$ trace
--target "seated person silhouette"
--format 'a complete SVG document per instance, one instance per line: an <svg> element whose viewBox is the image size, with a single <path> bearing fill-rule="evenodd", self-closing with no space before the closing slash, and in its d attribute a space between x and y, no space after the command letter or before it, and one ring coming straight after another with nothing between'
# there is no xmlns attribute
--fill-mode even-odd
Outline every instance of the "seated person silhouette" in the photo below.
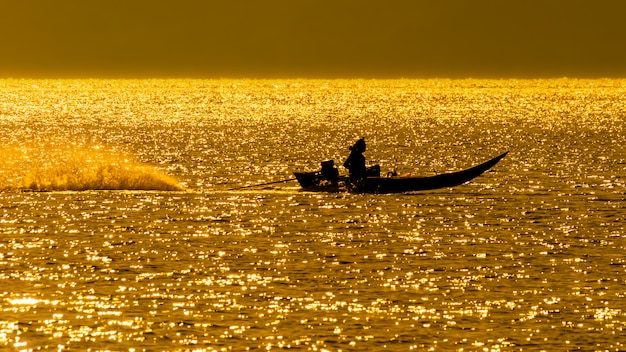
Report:
<svg viewBox="0 0 626 352"><path fill-rule="evenodd" d="M364 138L360 138L354 145L349 148L351 152L349 156L343 165L343 166L349 170L349 179L350 187L354 189L358 189L364 186L365 177L367 176L366 161L365 157L363 154L366 150L366 144Z"/></svg>

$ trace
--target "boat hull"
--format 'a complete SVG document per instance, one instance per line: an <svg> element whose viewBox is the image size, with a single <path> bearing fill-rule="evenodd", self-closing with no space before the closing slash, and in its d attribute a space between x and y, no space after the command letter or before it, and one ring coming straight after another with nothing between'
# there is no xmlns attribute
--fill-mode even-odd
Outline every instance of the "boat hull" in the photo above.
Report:
<svg viewBox="0 0 626 352"><path fill-rule="evenodd" d="M319 172L295 172L294 174L303 189L308 191L329 192L333 192L350 191L362 193L376 193L380 194L389 193L400 193L430 190L453 187L466 183L479 176L497 164L503 158L509 153L506 152L481 164L465 170L432 176L420 177L400 177L396 176L386 177L367 177L363 185L360 189L352 190L348 186L347 178L341 176L338 183L325 182Z"/></svg>

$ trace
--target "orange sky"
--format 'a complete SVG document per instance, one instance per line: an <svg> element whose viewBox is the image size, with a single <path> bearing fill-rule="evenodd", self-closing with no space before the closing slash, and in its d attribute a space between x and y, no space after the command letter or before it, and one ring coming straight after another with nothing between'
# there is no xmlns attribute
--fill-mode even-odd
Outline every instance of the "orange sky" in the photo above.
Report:
<svg viewBox="0 0 626 352"><path fill-rule="evenodd" d="M0 0L0 77L196 77L200 78L243 77L275 78L290 77L361 77L365 78L478 77L500 78L521 77L626 77L626 27L624 23L626 1L618 0L259 0Z"/></svg>

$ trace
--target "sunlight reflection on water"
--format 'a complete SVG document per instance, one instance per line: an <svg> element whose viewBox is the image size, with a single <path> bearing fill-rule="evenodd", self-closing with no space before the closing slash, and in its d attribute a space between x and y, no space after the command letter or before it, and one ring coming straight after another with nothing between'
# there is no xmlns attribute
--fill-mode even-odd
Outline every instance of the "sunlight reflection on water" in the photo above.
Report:
<svg viewBox="0 0 626 352"><path fill-rule="evenodd" d="M625 349L620 337L625 325L624 196L625 80L467 81L430 80L364 81L22 81L0 80L0 139L4 145L47 145L69 140L82 145L101 145L112 151L133 155L140 162L179 180L185 191L88 190L81 192L24 192L11 188L0 193L0 281L0 345L21 349L68 349L205 350L294 347L335 350L416 350ZM363 135L368 142L368 161L380 163L384 170L428 174L463 169L510 149L511 153L492 170L471 183L454 188L414 194L381 195L303 193L293 182L264 187L230 190L236 187L290 178L292 170L317 169L321 160L343 161L349 144Z"/></svg>

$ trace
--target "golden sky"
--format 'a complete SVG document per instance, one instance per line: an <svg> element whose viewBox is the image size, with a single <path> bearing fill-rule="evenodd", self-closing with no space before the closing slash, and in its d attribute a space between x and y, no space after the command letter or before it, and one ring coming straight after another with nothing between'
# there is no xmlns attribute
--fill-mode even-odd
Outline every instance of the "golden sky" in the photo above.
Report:
<svg viewBox="0 0 626 352"><path fill-rule="evenodd" d="M490 78L541 77L626 77L626 0L100 0L0 0L0 77L188 77L209 78L358 77L367 78L486 77Z"/></svg>

